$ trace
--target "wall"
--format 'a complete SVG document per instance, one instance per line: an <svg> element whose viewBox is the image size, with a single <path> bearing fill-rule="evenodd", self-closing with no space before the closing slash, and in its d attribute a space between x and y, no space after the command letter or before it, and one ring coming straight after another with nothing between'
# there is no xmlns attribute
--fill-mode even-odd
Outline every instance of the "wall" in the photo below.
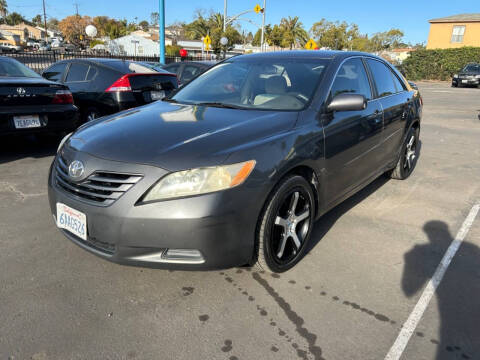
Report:
<svg viewBox="0 0 480 360"><path fill-rule="evenodd" d="M480 22L472 22L466 23L459 22L461 23L430 23L430 31L427 45L427 49L436 49L457 48L465 46L469 46L480 47ZM452 32L455 25L465 25L466 27L462 43L451 43Z"/></svg>

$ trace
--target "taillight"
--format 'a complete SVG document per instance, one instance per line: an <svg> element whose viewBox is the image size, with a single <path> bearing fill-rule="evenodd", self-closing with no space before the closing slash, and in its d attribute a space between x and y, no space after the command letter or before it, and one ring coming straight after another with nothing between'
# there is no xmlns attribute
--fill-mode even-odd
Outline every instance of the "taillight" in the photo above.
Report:
<svg viewBox="0 0 480 360"><path fill-rule="evenodd" d="M123 92L132 91L131 85L129 79L129 74L123 76L113 83L110 87L105 90L107 92Z"/></svg>
<svg viewBox="0 0 480 360"><path fill-rule="evenodd" d="M73 104L73 98L72 93L68 90L57 90L54 97L53 98L52 103L55 104Z"/></svg>

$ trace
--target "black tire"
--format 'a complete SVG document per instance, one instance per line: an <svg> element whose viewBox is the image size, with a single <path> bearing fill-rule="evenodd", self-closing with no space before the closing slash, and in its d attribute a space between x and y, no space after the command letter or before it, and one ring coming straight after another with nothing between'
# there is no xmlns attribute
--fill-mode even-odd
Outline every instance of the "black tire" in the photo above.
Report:
<svg viewBox="0 0 480 360"><path fill-rule="evenodd" d="M257 259L256 266L265 271L279 273L289 270L304 256L314 223L315 207L315 199L311 185L300 175L291 175L282 180L271 193L259 218L256 237L257 251Z"/></svg>
<svg viewBox="0 0 480 360"><path fill-rule="evenodd" d="M395 168L390 172L390 177L394 179L401 180L407 179L411 174L415 168L418 159L419 139L419 128L414 128L412 127L409 131L402 146L399 159Z"/></svg>
<svg viewBox="0 0 480 360"><path fill-rule="evenodd" d="M97 118L100 117L99 111L95 108L88 108L87 111L85 111L83 119L84 122L87 122L92 121Z"/></svg>

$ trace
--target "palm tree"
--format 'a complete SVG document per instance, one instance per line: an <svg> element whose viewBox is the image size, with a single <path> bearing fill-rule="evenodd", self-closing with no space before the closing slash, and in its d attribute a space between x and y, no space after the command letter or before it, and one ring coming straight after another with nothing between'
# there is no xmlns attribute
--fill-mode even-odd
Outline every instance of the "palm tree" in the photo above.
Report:
<svg viewBox="0 0 480 360"><path fill-rule="evenodd" d="M7 1L5 0L0 0L0 16L4 17L3 18L3 22L5 22L5 18L7 13L7 7L8 9Z"/></svg>
<svg viewBox="0 0 480 360"><path fill-rule="evenodd" d="M283 37L282 44L283 47L288 47L292 49L294 45L298 44L303 46L308 39L308 35L302 24L299 20L298 16L293 17L293 18L289 16L288 18L282 18L280 23L280 27L283 33Z"/></svg>

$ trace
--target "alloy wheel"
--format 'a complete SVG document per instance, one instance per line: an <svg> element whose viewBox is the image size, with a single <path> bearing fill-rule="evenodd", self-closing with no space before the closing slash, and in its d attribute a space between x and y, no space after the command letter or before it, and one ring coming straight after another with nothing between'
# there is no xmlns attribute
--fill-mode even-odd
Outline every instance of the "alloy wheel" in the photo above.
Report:
<svg viewBox="0 0 480 360"><path fill-rule="evenodd" d="M287 264L296 258L297 255L304 244L311 224L311 211L307 196L299 189L291 192L285 196L276 214L272 230L271 251L273 258L279 265Z"/></svg>

